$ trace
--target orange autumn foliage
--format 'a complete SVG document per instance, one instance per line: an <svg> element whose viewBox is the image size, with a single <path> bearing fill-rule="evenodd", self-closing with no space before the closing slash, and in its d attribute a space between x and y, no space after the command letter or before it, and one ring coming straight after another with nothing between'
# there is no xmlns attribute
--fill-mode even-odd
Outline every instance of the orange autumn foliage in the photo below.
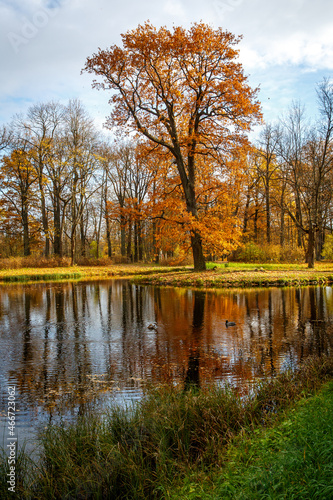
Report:
<svg viewBox="0 0 333 500"><path fill-rule="evenodd" d="M172 216L178 218L191 243L195 270L205 269L204 248L230 249L237 236L237 225L232 219L233 192L230 184L239 184L234 176L232 165L249 146L246 134L253 124L261 120L260 105L256 99L257 91L250 88L241 65L236 61L238 53L235 47L241 38L221 28L215 29L203 23L195 23L188 31L181 27L174 27L172 32L164 26L157 30L148 22L122 36L123 47L113 46L105 50L99 49L97 53L87 59L84 70L100 77L101 81L94 81L93 86L111 92L112 111L107 123L109 127L126 127L139 133L164 154L165 161L174 172L166 180L180 186L181 190L172 190L168 199L164 198L163 203L170 204ZM174 196L180 201L175 205ZM162 209L164 219L167 210ZM162 174L167 166L162 165Z"/></svg>

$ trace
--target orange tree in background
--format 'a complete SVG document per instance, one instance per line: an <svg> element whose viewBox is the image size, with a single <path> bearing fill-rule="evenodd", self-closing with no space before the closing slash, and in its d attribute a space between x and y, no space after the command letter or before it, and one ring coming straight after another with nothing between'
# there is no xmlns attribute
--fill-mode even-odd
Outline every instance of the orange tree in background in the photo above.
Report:
<svg viewBox="0 0 333 500"><path fill-rule="evenodd" d="M12 151L10 156L4 156L0 163L0 203L2 207L7 207L2 212L0 227L8 233L15 232L15 228L22 228L23 244L23 248L24 256L29 256L31 252L31 232L36 234L40 229L38 220L33 218L33 207L36 206L37 200L35 194L37 177L34 169L32 165L32 152L19 148Z"/></svg>
<svg viewBox="0 0 333 500"><path fill-rule="evenodd" d="M95 81L92 86L112 92L110 102L113 106L108 122L109 127L127 127L135 130L161 148L167 151L171 161L176 165L185 201L190 227L190 237L195 270L205 270L202 225L200 221L200 201L197 193L200 173L208 162L217 169L223 169L239 150L247 146L246 131L261 118L259 103L256 99L257 90L252 90L248 85L241 64L236 61L238 53L235 47L240 39L229 32L213 28L201 22L194 24L188 31L181 27L174 27L172 32L165 27L157 29L148 22L122 35L123 47L115 45L105 50L100 50L87 59L84 71L96 74L102 81ZM227 176L227 168L222 174Z"/></svg>

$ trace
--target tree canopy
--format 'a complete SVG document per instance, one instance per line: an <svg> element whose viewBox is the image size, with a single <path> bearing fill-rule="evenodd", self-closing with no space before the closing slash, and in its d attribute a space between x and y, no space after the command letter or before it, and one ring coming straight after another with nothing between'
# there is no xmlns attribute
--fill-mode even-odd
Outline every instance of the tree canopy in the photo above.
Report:
<svg viewBox="0 0 333 500"><path fill-rule="evenodd" d="M167 153L170 163L176 164L187 212L192 224L186 226L190 233L195 269L205 269L202 241L212 229L197 222L208 214L202 203L207 203L207 192L203 200L199 193L207 180L207 171L222 183L227 181L231 167L235 165L235 161L248 145L246 134L254 123L261 119L260 105L257 99L257 89L252 89L248 84L241 65L237 60L238 52L236 48L240 38L221 28L214 29L203 23L194 23L188 31L181 27L174 27L172 32L165 27L157 29L148 22L122 35L123 47L114 45L87 58L84 70L100 77L101 81L94 81L93 87L111 92L110 101L112 110L107 122L109 127L127 127L138 132Z"/></svg>

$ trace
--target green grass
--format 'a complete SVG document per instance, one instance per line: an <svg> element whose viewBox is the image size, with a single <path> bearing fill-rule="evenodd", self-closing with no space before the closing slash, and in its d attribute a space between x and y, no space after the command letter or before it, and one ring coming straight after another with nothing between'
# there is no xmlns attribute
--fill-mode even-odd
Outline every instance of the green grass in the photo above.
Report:
<svg viewBox="0 0 333 500"><path fill-rule="evenodd" d="M107 265L94 265L68 266L64 261L41 259L39 267L31 267L27 266L36 263L36 259L21 260L17 259L1 259L0 264L0 283L27 283L37 281L83 280L108 279L118 277L131 277L134 282L145 284L196 287L221 287L282 286L317 284L327 284L333 282L333 263L316 263L316 269L308 270L306 264L261 264L230 262L216 263L208 262L206 272L194 272L190 266L174 267L151 264L112 264L109 260Z"/></svg>
<svg viewBox="0 0 333 500"><path fill-rule="evenodd" d="M231 262L225 262L219 263L211 262L207 262L206 266L208 270L216 268L217 271L229 272L240 271L281 271L285 270L292 271L299 271L307 269L307 263L253 263ZM321 270L332 270L333 265L329 262L317 262L315 267Z"/></svg>
<svg viewBox="0 0 333 500"><path fill-rule="evenodd" d="M32 267L12 268L0 269L0 283L25 283L37 281L81 280L110 279L110 278L139 275L161 274L169 272L171 268L162 266L138 264L140 265L131 264L111 265L105 266L73 266L52 268L48 267L36 268ZM184 267L179 268L172 268L173 272L177 272L184 271Z"/></svg>
<svg viewBox="0 0 333 500"><path fill-rule="evenodd" d="M180 270L176 273L171 269L162 275L152 274L133 277L133 281L138 283L168 286L211 288L217 287L221 288L230 287L243 287L294 286L328 284L333 283L333 267L332 263L322 262L318 262L315 269L308 269L306 264L277 264L273 263L267 264L261 264L230 262L214 263L208 262L206 271L196 272L192 269L187 269Z"/></svg>
<svg viewBox="0 0 333 500"><path fill-rule="evenodd" d="M333 379L333 359L308 360L300 371L285 373L261 383L245 398L228 388L207 387L200 390L196 388L169 387L150 390L141 403L132 407L129 412L115 406L107 415L86 415L70 425L51 425L41 431L38 442L41 448L41 460L34 464L23 452L20 456L17 472L17 497L21 499L60 498L83 499L90 498L121 499L232 498L236 491L240 498L261 498L245 496L253 491L258 495L276 486L276 481L282 481L281 468L289 459L291 469L286 469L285 479L275 489L283 495L286 487L299 485L298 468L304 457L309 460L306 486L322 483L331 469L327 468L329 454L324 454L323 440L326 432L328 449L332 449L331 427L327 429L325 417L333 408L321 404L322 400L318 399L312 410L305 399L317 392L325 381ZM314 424L317 432L312 432L309 426L301 433L304 426L303 419L293 423L293 414L298 415L298 408L309 408L308 422ZM0 498L8 498L6 486L6 457L4 452L0 467L1 473ZM283 423L284 412L301 400L305 403L289 413ZM311 454L314 449L323 458L321 463ZM296 462L294 451L295 446L300 452ZM318 462L326 470L318 473ZM292 441L300 434L300 441ZM290 448L285 439L290 437ZM270 496L262 498L285 498ZM284 443L286 452L281 447Z"/></svg>
<svg viewBox="0 0 333 500"><path fill-rule="evenodd" d="M4 283L26 282L33 281L47 281L70 280L77 280L81 278L83 274L76 272L56 272L52 273L48 272L49 273L37 274L21 274L2 276L1 279Z"/></svg>
<svg viewBox="0 0 333 500"><path fill-rule="evenodd" d="M333 382L329 382L321 392L310 399L299 402L293 409L288 411L282 420L271 429L256 429L250 436L237 438L228 450L222 472L211 477L211 483L197 484L193 476L191 482L180 489L172 498L183 499L199 498L244 500L271 499L333 499ZM212 482L215 486L212 492Z"/></svg>

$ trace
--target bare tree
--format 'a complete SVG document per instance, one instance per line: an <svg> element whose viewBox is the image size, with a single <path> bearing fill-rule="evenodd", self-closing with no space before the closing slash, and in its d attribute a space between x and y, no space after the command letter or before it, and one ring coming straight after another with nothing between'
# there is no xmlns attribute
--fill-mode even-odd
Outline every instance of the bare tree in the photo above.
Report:
<svg viewBox="0 0 333 500"><path fill-rule="evenodd" d="M98 149L99 145L97 133L94 127L93 122L85 110L81 102L77 100L71 100L65 110L65 119L64 138L67 149L67 159L68 167L71 173L71 181L70 185L71 197L69 207L70 209L67 215L70 222L70 228L69 232L70 242L70 252L72 265L75 259L76 233L79 226L81 246L80 252L83 256L85 252L85 234L83 214L88 201L98 187L92 185L92 179L97 168L99 160Z"/></svg>
<svg viewBox="0 0 333 500"><path fill-rule="evenodd" d="M286 133L281 150L285 165L287 182L292 191L293 195L283 206L298 228L300 239L300 232L307 236L306 258L309 268L314 268L317 234L325 227L332 200L333 145L332 141L333 131L333 86L328 80L324 80L317 88L317 93L319 105L320 118L317 125L309 129L304 120L304 111L299 104L293 106L286 124Z"/></svg>
<svg viewBox="0 0 333 500"><path fill-rule="evenodd" d="M62 124L64 111L62 106L56 102L34 104L29 108L26 117L17 117L15 121L17 130L23 132L34 154L32 156L32 162L37 176L40 199L42 224L45 241L44 255L48 256L50 252L50 234L46 194L46 169L48 164L53 161L52 156L54 153L54 146L57 139L57 135Z"/></svg>
<svg viewBox="0 0 333 500"><path fill-rule="evenodd" d="M134 146L130 143L122 143L109 148L106 154L107 168L107 177L112 187L119 209L120 239L120 250L123 257L126 255L126 224L128 221L124 211L127 199L129 195L129 181L131 165L134 161Z"/></svg>
<svg viewBox="0 0 333 500"><path fill-rule="evenodd" d="M2 126L0 129L0 151L2 151L6 149L11 144L13 136L13 131L9 128L5 126Z"/></svg>
<svg viewBox="0 0 333 500"><path fill-rule="evenodd" d="M277 161L276 161L279 149L279 145L281 141L281 130L279 126L275 126L271 124L266 124L262 130L259 138L256 157L256 165L259 179L262 180L264 188L265 207L266 213L266 234L267 244L271 243L271 190L272 180L279 167Z"/></svg>

